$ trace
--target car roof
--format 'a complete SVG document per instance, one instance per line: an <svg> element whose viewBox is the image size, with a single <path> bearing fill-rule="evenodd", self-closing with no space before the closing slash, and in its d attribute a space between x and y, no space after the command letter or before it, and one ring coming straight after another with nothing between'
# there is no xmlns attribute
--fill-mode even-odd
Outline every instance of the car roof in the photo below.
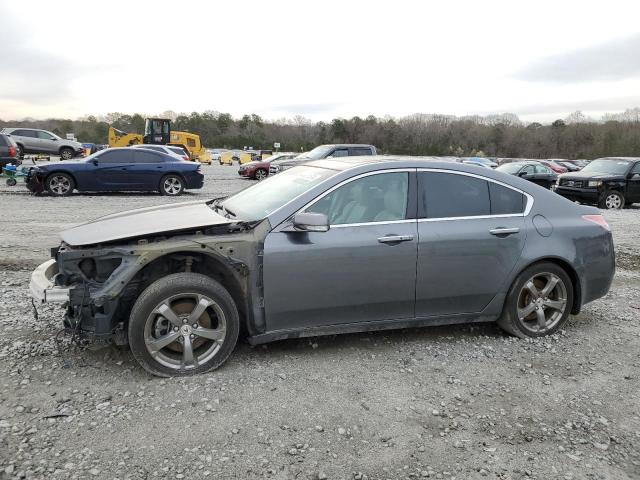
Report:
<svg viewBox="0 0 640 480"><path fill-rule="evenodd" d="M640 159L640 157L602 157L595 160L614 160L635 161L639 161Z"/></svg>

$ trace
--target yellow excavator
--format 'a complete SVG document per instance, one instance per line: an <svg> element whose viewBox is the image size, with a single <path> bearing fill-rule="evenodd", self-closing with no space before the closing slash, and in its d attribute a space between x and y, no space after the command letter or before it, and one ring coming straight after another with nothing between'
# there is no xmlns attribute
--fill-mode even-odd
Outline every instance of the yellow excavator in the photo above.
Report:
<svg viewBox="0 0 640 480"><path fill-rule="evenodd" d="M108 143L110 147L123 147L140 144L172 145L181 147L187 151L191 160L211 165L212 161L212 157L209 151L203 147L199 135L187 132L175 131L171 131L171 120L159 118L147 118L145 121L145 134L125 133L113 127L109 127L108 138Z"/></svg>

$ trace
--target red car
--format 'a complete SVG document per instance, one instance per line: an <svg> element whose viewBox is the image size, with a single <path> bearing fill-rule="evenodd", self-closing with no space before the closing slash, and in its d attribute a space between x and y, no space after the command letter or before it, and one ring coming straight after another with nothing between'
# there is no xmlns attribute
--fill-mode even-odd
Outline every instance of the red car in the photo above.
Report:
<svg viewBox="0 0 640 480"><path fill-rule="evenodd" d="M554 161L550 160L536 160L540 163L546 166L556 173L560 174L563 173L567 173L568 169L565 167Z"/></svg>
<svg viewBox="0 0 640 480"><path fill-rule="evenodd" d="M277 153L261 161L255 161L249 162L240 166L238 173L241 176L253 179L261 180L267 177L269 173L269 166L271 161L278 160L284 160L293 158L299 154L294 153Z"/></svg>

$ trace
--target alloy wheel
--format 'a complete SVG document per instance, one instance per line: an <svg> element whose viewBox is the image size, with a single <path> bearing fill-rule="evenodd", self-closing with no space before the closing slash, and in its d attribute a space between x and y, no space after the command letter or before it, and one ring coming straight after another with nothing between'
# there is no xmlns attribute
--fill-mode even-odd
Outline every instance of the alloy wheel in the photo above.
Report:
<svg viewBox="0 0 640 480"><path fill-rule="evenodd" d="M147 319L144 330L144 341L148 352L157 362L166 367L176 370L187 370L194 369L212 359L219 351L226 337L227 327L226 318L222 309L215 301L205 295L192 293L186 293L169 297L156 306Z"/></svg>
<svg viewBox="0 0 640 480"><path fill-rule="evenodd" d="M69 179L65 176L59 175L54 175L49 181L49 187L51 191L57 195L64 195L68 193L71 187L71 183Z"/></svg>
<svg viewBox="0 0 640 480"><path fill-rule="evenodd" d="M261 169L258 169L255 174L255 178L258 180L262 180L267 177L267 175L265 171Z"/></svg>
<svg viewBox="0 0 640 480"><path fill-rule="evenodd" d="M522 288L518 297L517 310L518 319L522 327L530 332L541 333L551 329L561 320L567 307L567 289L562 279L553 273L537 273L527 281Z"/></svg>
<svg viewBox="0 0 640 480"><path fill-rule="evenodd" d="M68 149L63 149L61 153L61 157L63 160L67 160L71 159L73 155L71 151Z"/></svg>
<svg viewBox="0 0 640 480"><path fill-rule="evenodd" d="M607 209L620 209L622 206L622 201L621 197L617 194L615 193L611 193L606 197L605 201L605 205Z"/></svg>
<svg viewBox="0 0 640 480"><path fill-rule="evenodd" d="M164 180L163 187L165 192L169 195L175 195L181 192L182 186L181 182L178 178L174 177L170 177Z"/></svg>

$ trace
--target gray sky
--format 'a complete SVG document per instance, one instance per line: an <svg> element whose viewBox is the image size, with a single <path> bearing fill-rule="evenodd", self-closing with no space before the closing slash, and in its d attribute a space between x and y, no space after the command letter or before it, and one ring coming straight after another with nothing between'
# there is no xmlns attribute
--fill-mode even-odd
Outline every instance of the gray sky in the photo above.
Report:
<svg viewBox="0 0 640 480"><path fill-rule="evenodd" d="M460 115L511 112L528 121L551 121L578 109L594 117L640 105L640 1L539 1L534 2L453 0L445 2L405 1L264 1L207 2L190 0L141 2L113 0L109 2L75 1L0 0L2 63L0 70L0 119L68 117L115 112L158 114L166 110L181 112L213 110L234 114L256 113L270 119L300 115L316 120L371 114L401 116L419 112Z"/></svg>

